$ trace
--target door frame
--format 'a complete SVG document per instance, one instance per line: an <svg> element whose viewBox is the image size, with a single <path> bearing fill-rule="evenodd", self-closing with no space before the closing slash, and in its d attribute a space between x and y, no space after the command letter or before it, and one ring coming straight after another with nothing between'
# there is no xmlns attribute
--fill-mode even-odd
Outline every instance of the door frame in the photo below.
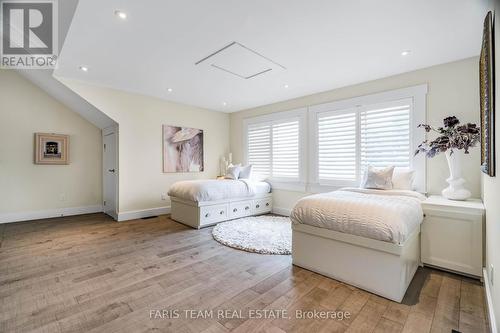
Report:
<svg viewBox="0 0 500 333"><path fill-rule="evenodd" d="M115 143L116 147L115 156L115 173L116 177L115 182L115 212L107 213L117 221L118 221L118 217L119 205L118 207L119 199L119 139L119 129L118 125L114 125L109 127L102 129L102 198L103 212L105 212L105 206L104 201L105 189L106 183L104 179L107 171L104 162L104 157L105 151L104 140L105 136L111 135L115 134Z"/></svg>

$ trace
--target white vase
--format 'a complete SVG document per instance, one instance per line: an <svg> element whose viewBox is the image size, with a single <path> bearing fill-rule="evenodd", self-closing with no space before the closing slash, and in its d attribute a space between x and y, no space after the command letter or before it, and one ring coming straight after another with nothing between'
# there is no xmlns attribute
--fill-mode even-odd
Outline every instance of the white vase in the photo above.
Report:
<svg viewBox="0 0 500 333"><path fill-rule="evenodd" d="M442 190L442 196L448 199L453 200L465 200L470 198L471 194L469 190L465 189L463 185L466 181L461 176L461 167L463 152L456 150L449 150L445 152L445 153L449 168L450 173L450 177L446 180L450 186Z"/></svg>

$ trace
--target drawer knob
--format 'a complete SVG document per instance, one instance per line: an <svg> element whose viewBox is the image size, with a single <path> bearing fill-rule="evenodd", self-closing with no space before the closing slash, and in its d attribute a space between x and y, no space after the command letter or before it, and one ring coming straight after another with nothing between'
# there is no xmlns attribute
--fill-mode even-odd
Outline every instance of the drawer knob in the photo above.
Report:
<svg viewBox="0 0 500 333"><path fill-rule="evenodd" d="M269 206L269 203L266 203L266 206Z"/></svg>
<svg viewBox="0 0 500 333"><path fill-rule="evenodd" d="M256 208L260 208L260 205L258 204L257 203Z"/></svg>
<svg viewBox="0 0 500 333"><path fill-rule="evenodd" d="M208 213L206 213L205 216L207 218L211 215Z"/></svg>
<svg viewBox="0 0 500 333"><path fill-rule="evenodd" d="M224 213L224 211L220 211L220 215L223 215Z"/></svg>
<svg viewBox="0 0 500 333"><path fill-rule="evenodd" d="M234 207L233 212L237 212L237 208L235 208Z"/></svg>
<svg viewBox="0 0 500 333"><path fill-rule="evenodd" d="M245 208L245 210L249 210L250 209L247 205Z"/></svg>

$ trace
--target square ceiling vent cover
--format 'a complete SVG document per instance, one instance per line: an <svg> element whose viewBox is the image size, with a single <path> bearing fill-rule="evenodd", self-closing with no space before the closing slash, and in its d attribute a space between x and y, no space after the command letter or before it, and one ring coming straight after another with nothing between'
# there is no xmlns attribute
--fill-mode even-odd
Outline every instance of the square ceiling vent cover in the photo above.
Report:
<svg viewBox="0 0 500 333"><path fill-rule="evenodd" d="M208 65L215 69L223 71L243 79L249 79L277 69L282 70L286 69L285 67L278 63L241 44L237 42L233 42L228 45L195 63L195 65Z"/></svg>

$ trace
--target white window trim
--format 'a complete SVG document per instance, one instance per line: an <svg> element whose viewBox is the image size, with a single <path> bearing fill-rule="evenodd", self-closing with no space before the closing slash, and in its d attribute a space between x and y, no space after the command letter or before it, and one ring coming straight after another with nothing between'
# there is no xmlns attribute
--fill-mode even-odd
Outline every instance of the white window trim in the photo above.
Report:
<svg viewBox="0 0 500 333"><path fill-rule="evenodd" d="M308 139L307 134L307 108L296 109L249 118L245 118L243 121L243 143L244 151L243 158L244 164L248 164L248 127L259 123L268 124L283 122L284 120L298 118L299 120L299 176L297 181L292 181L282 178L276 178L270 177L268 180L274 189L279 189L295 191L306 191L307 173L307 152L306 148Z"/></svg>
<svg viewBox="0 0 500 333"><path fill-rule="evenodd" d="M425 131L416 129L418 124L425 123L426 115L426 96L428 89L427 83L421 85L389 91L362 96L318 105L309 107L309 161L310 159L308 190L312 192L319 192L330 191L345 186L358 185L350 181L320 184L318 180L318 166L317 155L318 157L317 117L320 113L353 108L357 108L367 105L402 99L412 99L413 103L410 115L410 143L412 148L415 149L419 143L425 140ZM416 157L412 155L410 161L411 168L416 171L416 177L414 183L416 191L426 193L426 160L420 156Z"/></svg>

